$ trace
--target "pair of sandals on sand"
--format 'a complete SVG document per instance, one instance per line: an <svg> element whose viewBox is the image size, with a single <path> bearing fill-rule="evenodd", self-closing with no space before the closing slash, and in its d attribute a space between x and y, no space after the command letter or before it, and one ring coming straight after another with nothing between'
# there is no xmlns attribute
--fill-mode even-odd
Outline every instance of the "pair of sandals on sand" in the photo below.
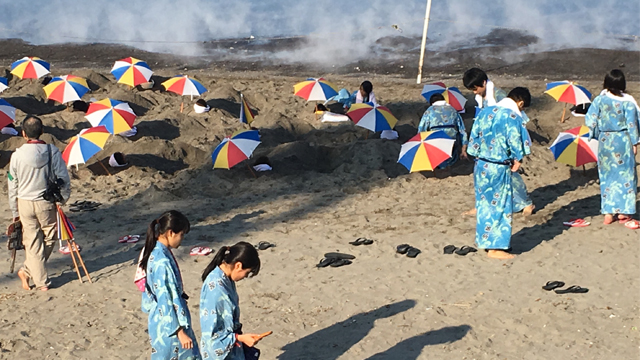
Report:
<svg viewBox="0 0 640 360"><path fill-rule="evenodd" d="M444 247L443 252L445 254L454 254L454 253L461 256L466 256L467 254L477 252L477 249L473 247L465 245L459 248L453 245L448 245Z"/></svg>
<svg viewBox="0 0 640 360"><path fill-rule="evenodd" d="M348 254L333 252L331 253L325 253L323 259L315 266L318 268L323 268L328 266L333 267L339 267L347 265L352 264L352 260L355 259L355 256Z"/></svg>
<svg viewBox="0 0 640 360"><path fill-rule="evenodd" d="M412 246L408 244L401 244L396 247L396 251L398 254L405 255L410 258L414 258L418 256L421 252L421 250Z"/></svg>
<svg viewBox="0 0 640 360"><path fill-rule="evenodd" d="M565 286L565 283L561 281L549 281L541 288L547 291L554 290L556 294L582 293L586 293L590 290L587 288L583 288L577 285L571 286L565 289L557 289Z"/></svg>
<svg viewBox="0 0 640 360"><path fill-rule="evenodd" d="M618 222L625 225L628 228L634 230L640 229L640 221L634 219L630 216L626 215L615 215L613 216L612 216L610 221L608 220L606 216L605 217L604 224L607 225L611 224L617 221Z"/></svg>
<svg viewBox="0 0 640 360"><path fill-rule="evenodd" d="M254 247L259 250L266 250L273 247L276 247L276 245L272 243L266 241L262 241L255 245Z"/></svg>
<svg viewBox="0 0 640 360"><path fill-rule="evenodd" d="M73 212L88 211L93 211L97 209L98 207L102 205L102 204L98 202L88 201L77 201L71 204L70 203L70 208L69 210Z"/></svg>

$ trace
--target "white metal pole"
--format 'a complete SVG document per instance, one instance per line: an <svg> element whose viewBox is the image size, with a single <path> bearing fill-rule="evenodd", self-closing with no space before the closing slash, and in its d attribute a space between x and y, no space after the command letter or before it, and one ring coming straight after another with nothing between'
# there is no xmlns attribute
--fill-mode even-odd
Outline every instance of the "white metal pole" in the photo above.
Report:
<svg viewBox="0 0 640 360"><path fill-rule="evenodd" d="M427 0L427 4L425 17L421 48L418 73L417 78L417 84L420 84L422 79L422 73L424 58L426 43L428 28L431 9L432 0Z"/></svg>

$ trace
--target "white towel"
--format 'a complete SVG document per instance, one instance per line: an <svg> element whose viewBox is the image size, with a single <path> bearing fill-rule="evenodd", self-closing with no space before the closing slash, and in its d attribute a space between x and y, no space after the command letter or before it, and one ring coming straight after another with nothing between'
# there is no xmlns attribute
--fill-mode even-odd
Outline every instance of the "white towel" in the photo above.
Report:
<svg viewBox="0 0 640 360"><path fill-rule="evenodd" d="M136 135L137 133L137 127L135 126L130 130L129 130L119 133L118 135L125 137L131 137Z"/></svg>
<svg viewBox="0 0 640 360"><path fill-rule="evenodd" d="M381 133L381 139L394 140L398 139L399 136L398 135L397 131L391 130L383 130Z"/></svg>
<svg viewBox="0 0 640 360"><path fill-rule="evenodd" d="M15 128L9 127L5 127L0 130L0 131L2 134L14 136L18 136L19 134L19 133Z"/></svg>
<svg viewBox="0 0 640 360"><path fill-rule="evenodd" d="M194 104L194 111L199 114L204 113L210 111L210 106L203 107L197 104Z"/></svg>
<svg viewBox="0 0 640 360"><path fill-rule="evenodd" d="M374 92L372 91L369 95L368 103L372 103L375 105L377 105L376 98ZM361 103L365 102L362 100L364 100L360 91L358 89L356 97L356 103Z"/></svg>
<svg viewBox="0 0 640 360"><path fill-rule="evenodd" d="M324 112L324 113L321 119L322 122L341 122L350 121L349 117L346 115L329 112Z"/></svg>
<svg viewBox="0 0 640 360"><path fill-rule="evenodd" d="M267 164L258 164L254 166L253 165L254 170L261 172L264 171L271 171L272 169L272 167Z"/></svg>
<svg viewBox="0 0 640 360"><path fill-rule="evenodd" d="M114 168L127 166L128 165L127 163L123 164L119 164L116 160L114 156L114 154L112 154L109 159L109 165Z"/></svg>
<svg viewBox="0 0 640 360"><path fill-rule="evenodd" d="M487 106L495 106L497 103L495 97L495 87L494 83L490 80L487 80L486 85L485 97L484 98L480 95L479 94L475 96L475 99L478 105L478 107L482 109L484 100L485 98L487 101Z"/></svg>

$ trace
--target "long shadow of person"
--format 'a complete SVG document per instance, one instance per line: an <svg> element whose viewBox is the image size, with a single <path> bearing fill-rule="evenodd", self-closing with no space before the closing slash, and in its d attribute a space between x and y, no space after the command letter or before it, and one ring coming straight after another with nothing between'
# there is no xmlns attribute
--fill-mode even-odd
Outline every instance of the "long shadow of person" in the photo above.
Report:
<svg viewBox="0 0 640 360"><path fill-rule="evenodd" d="M454 342L460 340L465 337L467 333L471 330L471 326L467 325L461 325L457 326L451 326L440 329L427 332L404 340L387 350L383 352L373 355L365 360L398 360L396 359L408 360L417 359L424 347L432 345L442 344Z"/></svg>
<svg viewBox="0 0 640 360"><path fill-rule="evenodd" d="M583 172L581 169L570 169L570 177L557 183L537 188L530 193L530 196L536 208L537 213L553 202L559 197L567 193L575 190L598 178L597 167Z"/></svg>
<svg viewBox="0 0 640 360"><path fill-rule="evenodd" d="M373 328L375 320L390 317L413 308L416 303L414 300L405 300L387 305L371 311L357 314L341 322L339 322L300 339L283 347L284 352L277 357L281 360L335 360L343 354L354 345L363 339L370 331ZM323 349L321 353L310 353L308 349L319 348Z"/></svg>

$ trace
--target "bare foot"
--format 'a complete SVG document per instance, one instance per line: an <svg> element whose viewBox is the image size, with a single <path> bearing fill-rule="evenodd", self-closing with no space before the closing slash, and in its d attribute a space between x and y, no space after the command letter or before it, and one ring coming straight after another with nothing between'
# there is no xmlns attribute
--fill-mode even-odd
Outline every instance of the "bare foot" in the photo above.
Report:
<svg viewBox="0 0 640 360"><path fill-rule="evenodd" d="M533 212L535 208L535 205L531 204L532 205L526 206L523 210L523 216L526 217L532 215Z"/></svg>
<svg viewBox="0 0 640 360"><path fill-rule="evenodd" d="M602 222L606 225L610 225L609 224L613 223L614 219L614 218L612 214L606 214L604 217L604 222Z"/></svg>
<svg viewBox="0 0 640 360"><path fill-rule="evenodd" d="M31 288L29 284L29 276L28 278L22 269L20 269L17 273L22 282L22 285L23 289L27 290L31 290Z"/></svg>
<svg viewBox="0 0 640 360"><path fill-rule="evenodd" d="M475 208L472 209L464 212L460 215L467 216L475 216L477 213L477 209Z"/></svg>
<svg viewBox="0 0 640 360"><path fill-rule="evenodd" d="M46 286L42 287L38 290L44 291L48 291L50 289Z"/></svg>
<svg viewBox="0 0 640 360"><path fill-rule="evenodd" d="M502 250L488 250L488 255L490 258L508 260L506 259L511 259L515 258L515 255L514 255Z"/></svg>

